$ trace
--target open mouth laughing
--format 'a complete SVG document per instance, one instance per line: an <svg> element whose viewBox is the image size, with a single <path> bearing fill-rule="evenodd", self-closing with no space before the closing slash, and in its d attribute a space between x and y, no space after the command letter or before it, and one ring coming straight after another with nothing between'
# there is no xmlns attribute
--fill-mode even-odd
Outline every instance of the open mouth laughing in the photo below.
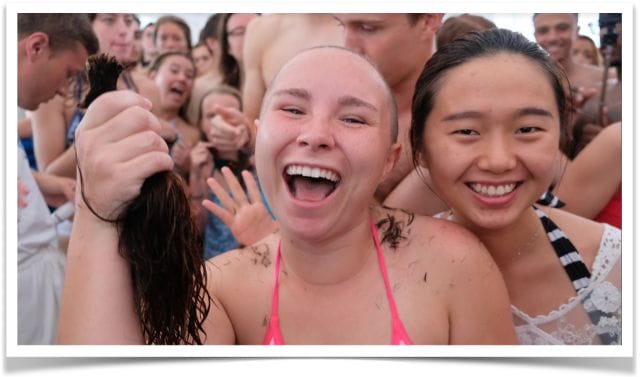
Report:
<svg viewBox="0 0 640 377"><path fill-rule="evenodd" d="M306 165L293 164L285 167L283 175L289 191L294 198L301 201L314 202L320 202L332 194L336 189L340 183L341 179L340 175L336 172L329 169Z"/></svg>

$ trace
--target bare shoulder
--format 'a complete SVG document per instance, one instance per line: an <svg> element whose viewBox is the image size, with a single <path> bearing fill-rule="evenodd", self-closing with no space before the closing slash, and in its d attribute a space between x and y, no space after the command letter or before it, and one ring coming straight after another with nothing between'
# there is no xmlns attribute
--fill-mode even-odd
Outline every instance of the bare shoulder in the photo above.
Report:
<svg viewBox="0 0 640 377"><path fill-rule="evenodd" d="M262 42L268 41L275 35L276 35L280 27L283 15L277 14L268 14L254 19L248 25L246 33L245 43L251 45L253 49L259 49L261 50L267 46Z"/></svg>
<svg viewBox="0 0 640 377"><path fill-rule="evenodd" d="M542 209L560 229L565 233L567 237L574 245L584 260L588 267L591 265L600 247L604 230L604 224L582 217L561 209L547 208Z"/></svg>
<svg viewBox="0 0 640 377"><path fill-rule="evenodd" d="M492 261L486 249L476 236L461 226L451 221L418 215L402 210L383 207L376 224L382 244L388 244L392 249L402 247L407 249L408 253L427 260L431 263L435 262L468 261L479 261L484 260L488 262Z"/></svg>
<svg viewBox="0 0 640 377"><path fill-rule="evenodd" d="M229 292L244 288L248 289L257 284L264 284L273 274L275 259L277 251L277 235L273 234L252 245L226 252L208 260L206 264L209 290L224 301L224 296Z"/></svg>

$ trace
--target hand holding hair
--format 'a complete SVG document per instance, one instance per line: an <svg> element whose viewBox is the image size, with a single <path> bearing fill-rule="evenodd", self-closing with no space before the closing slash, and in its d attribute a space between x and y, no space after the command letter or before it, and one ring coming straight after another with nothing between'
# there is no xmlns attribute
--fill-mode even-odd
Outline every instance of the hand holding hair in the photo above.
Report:
<svg viewBox="0 0 640 377"><path fill-rule="evenodd" d="M89 106L92 100L113 102L113 113L87 112L84 123L103 125L87 129L80 127L75 138L83 141L83 147L76 150L78 161L78 175L82 200L93 214L103 221L115 224L119 237L119 253L130 265L136 311L147 344L203 344L204 338L203 323L209 311L211 300L206 288L206 276L202 254L202 247L197 228L193 222L183 180L171 170L173 163L168 154L168 147L156 132L160 129L159 121L149 112L150 102L131 92L121 92L100 96L105 92L115 90L118 76L122 69L114 59L103 54L89 59L89 77L91 88L85 105ZM94 178L99 182L114 183L108 187L84 186ZM92 148L91 142L110 143L100 149ZM95 150L106 155L103 163L98 155L91 155Z"/></svg>

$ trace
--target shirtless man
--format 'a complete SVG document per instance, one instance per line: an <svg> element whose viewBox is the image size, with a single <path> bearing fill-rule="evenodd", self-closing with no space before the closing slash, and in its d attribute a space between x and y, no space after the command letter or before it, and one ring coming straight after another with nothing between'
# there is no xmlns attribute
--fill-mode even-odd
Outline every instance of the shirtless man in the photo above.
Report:
<svg viewBox="0 0 640 377"><path fill-rule="evenodd" d="M394 169L378 187L375 198L382 202L403 179L413 170L408 132L411 124L411 105L415 84L425 64L435 50L435 36L442 22L443 14L334 14L335 19L344 27L344 38L346 47L366 56L376 65L391 88L398 106L399 140L402 146L401 156Z"/></svg>
<svg viewBox="0 0 640 377"><path fill-rule="evenodd" d="M246 34L243 54L245 78L243 89L243 95L244 113L250 125L252 134L255 135L255 129L254 120L257 119L265 92L268 85L284 63L299 52L310 47L325 45L342 45L342 31L333 17L327 14L270 14L256 19L249 25Z"/></svg>
<svg viewBox="0 0 640 377"><path fill-rule="evenodd" d="M607 124L614 121L619 121L619 111L620 103L615 101L616 96L608 87L608 100L606 100L609 112L606 120L599 119L597 105L602 88L603 68L591 65L585 65L575 62L572 57L572 46L578 35L578 14L574 13L535 13L533 19L535 29L534 33L537 43L551 55L565 70L573 92L580 95L583 99L577 99L577 106L582 107L571 129L572 133L577 144L581 145L580 149L589 141L581 139L583 133L588 133L586 139L591 140L599 130L592 127L587 128L588 124L604 126L603 122ZM574 132L575 128L579 133Z"/></svg>

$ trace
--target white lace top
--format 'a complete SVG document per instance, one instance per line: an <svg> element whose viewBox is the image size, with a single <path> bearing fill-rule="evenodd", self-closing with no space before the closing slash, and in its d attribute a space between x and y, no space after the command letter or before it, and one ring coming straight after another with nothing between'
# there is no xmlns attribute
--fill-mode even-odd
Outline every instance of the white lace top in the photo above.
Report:
<svg viewBox="0 0 640 377"><path fill-rule="evenodd" d="M599 250L592 266L590 282L588 286L580 290L578 294L556 309L545 315L531 317L514 306L511 306L519 344L534 345L552 344L559 345L583 345L616 344L620 344L621 330L621 230L604 224L604 230ZM595 320L591 320L586 312L594 312L599 314Z"/></svg>

